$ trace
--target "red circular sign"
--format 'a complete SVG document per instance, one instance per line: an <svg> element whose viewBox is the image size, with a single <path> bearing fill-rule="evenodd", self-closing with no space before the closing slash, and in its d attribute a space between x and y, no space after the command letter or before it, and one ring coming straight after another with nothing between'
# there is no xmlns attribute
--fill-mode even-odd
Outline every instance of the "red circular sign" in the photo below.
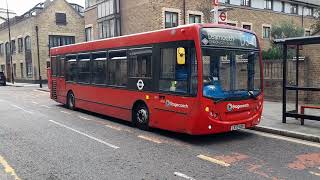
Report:
<svg viewBox="0 0 320 180"><path fill-rule="evenodd" d="M225 12L221 12L219 17L220 17L221 22L222 21L225 21L227 17Z"/></svg>

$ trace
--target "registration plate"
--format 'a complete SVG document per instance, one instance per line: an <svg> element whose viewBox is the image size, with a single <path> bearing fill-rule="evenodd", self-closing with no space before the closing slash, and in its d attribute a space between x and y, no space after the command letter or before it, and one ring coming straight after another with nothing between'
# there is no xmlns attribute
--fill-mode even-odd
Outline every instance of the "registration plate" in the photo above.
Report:
<svg viewBox="0 0 320 180"><path fill-rule="evenodd" d="M240 125L235 125L231 126L231 131L240 130L241 129L245 129L245 124L238 124Z"/></svg>

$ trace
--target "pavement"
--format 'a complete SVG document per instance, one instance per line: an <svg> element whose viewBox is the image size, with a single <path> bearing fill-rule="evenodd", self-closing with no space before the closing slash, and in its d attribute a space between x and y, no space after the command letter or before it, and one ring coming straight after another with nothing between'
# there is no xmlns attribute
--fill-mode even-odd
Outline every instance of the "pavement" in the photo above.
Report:
<svg viewBox="0 0 320 180"><path fill-rule="evenodd" d="M292 118L287 118L287 123L282 123L282 103L278 102L272 102L266 101L264 104L263 118L260 124L253 129L256 130L276 134L291 137L297 138L310 141L319 142L320 144L320 122L318 121L305 120L305 125L301 125L299 120ZM320 110L316 110L306 109L306 114L320 116ZM295 105L290 103L286 105L288 109L292 111Z"/></svg>
<svg viewBox="0 0 320 180"><path fill-rule="evenodd" d="M0 87L0 179L31 179L35 180L40 179L58 180L63 179L156 179L190 180L223 179L312 179L318 180L320 176L320 144L312 142L250 130L245 130L215 135L201 136L191 136L154 129L150 131L143 131L133 127L129 123L116 119L84 111L72 111L51 100L48 92L40 91L35 87L18 87L10 86Z"/></svg>

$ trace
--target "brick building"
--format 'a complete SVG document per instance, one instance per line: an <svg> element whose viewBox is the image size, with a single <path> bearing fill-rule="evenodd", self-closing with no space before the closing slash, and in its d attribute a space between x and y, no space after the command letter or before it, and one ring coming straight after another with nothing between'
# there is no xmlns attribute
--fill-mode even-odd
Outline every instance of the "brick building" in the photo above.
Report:
<svg viewBox="0 0 320 180"><path fill-rule="evenodd" d="M11 68L13 72L16 81L21 82L34 82L39 79L38 54L36 26L38 29L39 50L40 68L42 79L47 80L47 74L46 69L49 64L49 48L57 46L75 43L84 41L84 18L81 14L83 11L83 7L75 4L70 4L64 0L48 0L43 3L40 3L24 14L10 19L11 29L11 40L12 68L10 66L10 47L8 35L8 28L7 23L2 23L0 26L0 71L5 71L9 79L11 77Z"/></svg>
<svg viewBox="0 0 320 180"><path fill-rule="evenodd" d="M212 15L210 12L212 8L212 0L86 0L85 20L86 30L86 40L91 40L142 32L149 31L191 23L206 23L212 21ZM231 25L250 29L257 33L264 49L270 48L270 33L272 26L280 22L285 21L290 22L297 26L304 27L306 35L311 35L311 26L315 21L315 9L320 7L320 1L316 0L225 0L220 0L222 6L233 9L228 11L228 24Z"/></svg>

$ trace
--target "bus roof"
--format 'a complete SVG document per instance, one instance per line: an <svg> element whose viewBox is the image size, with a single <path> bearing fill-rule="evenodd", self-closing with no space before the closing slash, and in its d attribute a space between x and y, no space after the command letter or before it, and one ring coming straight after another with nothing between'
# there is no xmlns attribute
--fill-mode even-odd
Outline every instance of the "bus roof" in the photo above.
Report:
<svg viewBox="0 0 320 180"><path fill-rule="evenodd" d="M75 54L83 52L102 51L109 49L114 49L126 47L153 44L166 42L188 40L198 40L200 43L199 36L199 32L201 28L219 28L232 29L236 30L249 32L254 34L253 32L243 29L232 26L225 25L219 24L190 24L188 25L184 25L173 28L164 29L153 31L116 37L80 43L52 48L51 48L50 52L52 57L53 56L67 54Z"/></svg>

